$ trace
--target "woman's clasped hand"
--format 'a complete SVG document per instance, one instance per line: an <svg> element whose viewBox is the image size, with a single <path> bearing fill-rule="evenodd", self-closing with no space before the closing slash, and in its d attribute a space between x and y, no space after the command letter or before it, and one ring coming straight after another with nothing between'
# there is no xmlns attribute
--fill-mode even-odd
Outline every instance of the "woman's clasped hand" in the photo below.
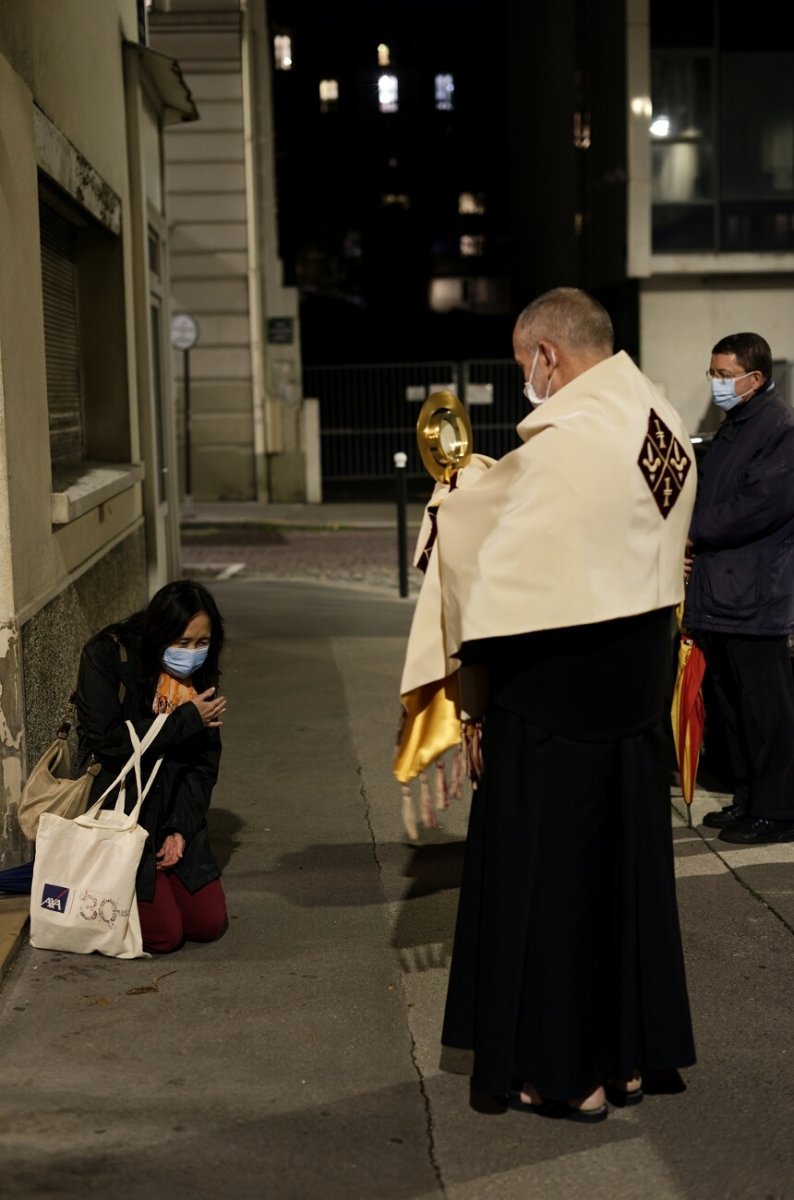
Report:
<svg viewBox="0 0 794 1200"><path fill-rule="evenodd" d="M217 689L213 686L201 694L193 697L191 702L195 705L205 727L209 728L218 727L222 724L221 717L226 709L226 701L225 697L215 695Z"/></svg>

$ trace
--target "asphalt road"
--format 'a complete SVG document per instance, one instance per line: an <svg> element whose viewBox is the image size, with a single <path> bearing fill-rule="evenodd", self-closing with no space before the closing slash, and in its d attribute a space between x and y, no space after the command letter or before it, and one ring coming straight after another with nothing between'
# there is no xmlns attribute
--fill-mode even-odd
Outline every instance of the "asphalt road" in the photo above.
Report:
<svg viewBox="0 0 794 1200"><path fill-rule="evenodd" d="M399 596L398 546L394 529L322 528L306 529L283 526L276 528L237 528L212 525L183 530L183 575L207 582L230 579L298 582L308 580ZM411 529L407 538L409 589L411 595L418 593L422 575L410 564L417 532Z"/></svg>
<svg viewBox="0 0 794 1200"><path fill-rule="evenodd" d="M240 579L214 585L231 634L223 686L229 698L223 766L210 826L223 865L232 926L222 941L156 960L121 962L23 949L0 991L0 1198L99 1196L116 1200L305 1200L425 1200L588 1196L590 1200L794 1200L792 965L794 902L791 845L747 852L704 839L673 815L680 902L699 1054L682 1096L652 1096L594 1129L517 1114L484 1115L469 1108L466 1056L440 1058L438 1038L465 831L466 803L449 810L440 829L412 847L402 833L398 791L388 771L397 713L396 693L411 604L362 590ZM713 801L699 797L698 814Z"/></svg>

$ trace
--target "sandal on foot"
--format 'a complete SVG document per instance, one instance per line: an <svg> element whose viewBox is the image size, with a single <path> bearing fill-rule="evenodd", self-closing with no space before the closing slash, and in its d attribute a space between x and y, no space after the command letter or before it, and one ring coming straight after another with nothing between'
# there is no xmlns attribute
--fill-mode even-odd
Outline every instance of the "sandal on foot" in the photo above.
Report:
<svg viewBox="0 0 794 1200"><path fill-rule="evenodd" d="M608 1105L605 1103L594 1109L588 1109L576 1108L568 1105L565 1117L568 1120L586 1124L593 1124L600 1123L608 1117Z"/></svg>
<svg viewBox="0 0 794 1200"><path fill-rule="evenodd" d="M505 1098L506 1106L515 1111L546 1116L559 1115L559 1106L544 1099L533 1086L531 1090L538 1096L537 1102L523 1099L523 1094L527 1092L526 1085L519 1085L512 1089Z"/></svg>
<svg viewBox="0 0 794 1200"><path fill-rule="evenodd" d="M544 1115L549 1115L550 1108L547 1102L542 1100L540 1104L527 1102L522 1099L520 1093L511 1091L505 1098L505 1105L510 1109L519 1112Z"/></svg>
<svg viewBox="0 0 794 1200"><path fill-rule="evenodd" d="M609 1101L615 1108L621 1108L635 1106L641 1103L644 1097L643 1087L641 1081L636 1088L630 1089L623 1085L619 1085L613 1082L605 1084L605 1090Z"/></svg>

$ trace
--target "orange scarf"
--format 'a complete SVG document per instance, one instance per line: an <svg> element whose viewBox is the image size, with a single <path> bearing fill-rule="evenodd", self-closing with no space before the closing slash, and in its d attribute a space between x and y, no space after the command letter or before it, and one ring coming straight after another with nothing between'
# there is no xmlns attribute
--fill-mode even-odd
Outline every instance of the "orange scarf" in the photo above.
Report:
<svg viewBox="0 0 794 1200"><path fill-rule="evenodd" d="M193 699L197 694L196 690L190 684L178 679L164 671L160 674L157 684L153 701L152 710L155 714L170 713L183 704Z"/></svg>

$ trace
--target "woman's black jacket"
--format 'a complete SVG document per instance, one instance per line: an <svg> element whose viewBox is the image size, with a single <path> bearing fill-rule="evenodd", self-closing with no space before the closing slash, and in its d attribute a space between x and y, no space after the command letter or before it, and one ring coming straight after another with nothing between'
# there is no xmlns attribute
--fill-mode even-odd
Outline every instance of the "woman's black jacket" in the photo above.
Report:
<svg viewBox="0 0 794 1200"><path fill-rule="evenodd" d="M699 471L698 491L690 532L696 554L686 593L684 624L688 630L752 636L781 636L794 629L794 412L771 386L728 413Z"/></svg>
<svg viewBox="0 0 794 1200"><path fill-rule="evenodd" d="M192 893L220 876L220 870L209 848L206 819L213 788L217 780L221 749L219 730L205 728L195 704L186 703L170 714L143 761L144 782L159 755L164 756L162 765L142 809L140 824L149 831L136 881L137 898L144 901L153 899L156 875L156 853L167 835L180 832L186 843L183 856L173 871ZM80 770L84 770L92 753L102 766L91 791L94 802L112 782L133 751L125 721L130 720L141 739L153 722L152 695L144 695L140 674L137 638L129 634L104 631L87 642L81 656L76 697ZM135 804L135 786L128 781L126 802L128 811ZM193 682L199 692L212 685L214 681L197 677ZM128 661L123 661L119 637L123 638ZM115 803L115 792L105 806Z"/></svg>

